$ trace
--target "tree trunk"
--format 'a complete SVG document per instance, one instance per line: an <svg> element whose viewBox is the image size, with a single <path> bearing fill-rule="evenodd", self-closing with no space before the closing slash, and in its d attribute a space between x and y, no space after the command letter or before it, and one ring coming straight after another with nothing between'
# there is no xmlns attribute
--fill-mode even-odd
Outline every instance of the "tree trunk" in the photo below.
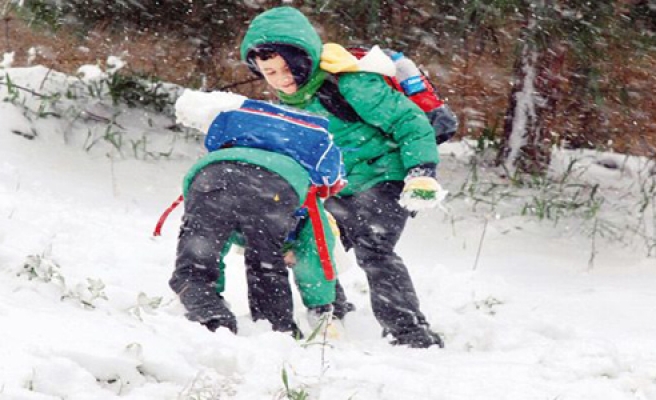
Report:
<svg viewBox="0 0 656 400"><path fill-rule="evenodd" d="M595 99L595 95L592 91L593 82L596 78L591 67L579 65L571 75L569 80L571 89L567 95L569 103L563 111L563 139L568 148L592 148L605 145L612 137L608 129L606 116L598 106Z"/></svg>
<svg viewBox="0 0 656 400"><path fill-rule="evenodd" d="M563 46L554 46L535 39L540 28L538 20L535 15L531 15L530 19L521 36L522 49L513 69L513 81L504 123L504 136L497 161L504 166L510 176L514 176L518 172L542 175L549 167L553 138L548 128L556 115L556 107L561 97L562 70L566 52Z"/></svg>
<svg viewBox="0 0 656 400"><path fill-rule="evenodd" d="M200 42L198 48L198 55L196 59L196 68L202 79L201 89L210 91L215 90L220 86L221 79L217 71L217 60L218 58L216 53L218 50L214 44L203 38Z"/></svg>

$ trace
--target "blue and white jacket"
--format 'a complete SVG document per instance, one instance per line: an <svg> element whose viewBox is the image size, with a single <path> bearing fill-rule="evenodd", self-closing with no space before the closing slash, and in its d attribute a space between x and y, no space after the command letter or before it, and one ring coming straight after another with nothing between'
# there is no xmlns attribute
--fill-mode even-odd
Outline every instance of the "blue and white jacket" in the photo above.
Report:
<svg viewBox="0 0 656 400"><path fill-rule="evenodd" d="M326 188L343 187L346 183L344 166L341 153L333 142L328 130L328 119L265 102L250 99L245 101L239 109L221 112L212 123L205 139L205 146L209 152L228 147L245 147L271 151L291 157L307 170L313 185Z"/></svg>

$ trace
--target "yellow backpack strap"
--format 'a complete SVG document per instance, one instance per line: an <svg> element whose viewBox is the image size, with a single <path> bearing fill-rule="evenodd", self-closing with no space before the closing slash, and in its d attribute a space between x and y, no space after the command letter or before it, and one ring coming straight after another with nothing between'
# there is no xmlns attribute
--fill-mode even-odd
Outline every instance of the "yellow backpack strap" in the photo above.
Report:
<svg viewBox="0 0 656 400"><path fill-rule="evenodd" d="M341 45L334 43L325 43L323 46L320 62L320 68L328 72L335 74L345 72L356 72L360 70L357 58Z"/></svg>
<svg viewBox="0 0 656 400"><path fill-rule="evenodd" d="M378 46L374 46L362 59L359 59L341 45L334 43L326 43L323 46L320 62L320 68L330 73L335 74L347 72L372 72L388 76L394 76L396 72L396 68L394 63Z"/></svg>

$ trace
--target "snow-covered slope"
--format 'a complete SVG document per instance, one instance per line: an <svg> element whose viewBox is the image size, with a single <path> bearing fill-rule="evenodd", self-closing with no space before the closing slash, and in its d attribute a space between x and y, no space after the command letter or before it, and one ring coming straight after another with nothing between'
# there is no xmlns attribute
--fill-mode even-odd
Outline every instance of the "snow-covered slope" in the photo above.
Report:
<svg viewBox="0 0 656 400"><path fill-rule="evenodd" d="M398 249L411 270L423 308L434 328L444 334L447 348L418 350L388 345L369 309L365 276L354 266L343 273L342 280L358 310L347 317L345 336L322 347L272 332L265 322L249 322L241 255L231 254L228 267L228 299L239 318L240 333L236 336L223 329L213 333L184 319L183 310L166 284L173 268L180 209L173 212L159 238L150 236L159 215L179 195L182 175L202 150L199 142L166 129L166 117L142 110L112 107L105 102L62 100L52 106L62 117L35 115L43 101L21 90L19 101L0 103L0 391L0 399L288 399L282 376L285 371L291 390L308 392L311 399L585 400L656 399L656 261L646 256L650 233L653 242L653 201L641 227L643 235L627 235L628 219L640 201L640 183L646 182L644 160L589 153L576 154L584 166L576 178L600 183L606 197L603 218L588 220L563 216L557 223L519 215L523 206L556 193L558 188L518 189L508 196L484 195L485 183L497 179L480 167L477 184L472 178L467 145L456 143L443 146L440 181L454 196L447 204L450 214L437 210L422 213L410 223ZM70 78L38 68L8 70L14 83L45 93L71 85ZM86 110L116 119L113 128L123 136L122 148L106 137L107 123L84 114L72 118L66 110ZM559 153L553 169L564 170L572 153ZM598 160L620 159L620 169L607 169ZM130 144L148 136L147 152ZM7 86L0 86L0 98L7 97ZM493 210L485 201L497 203ZM303 322L303 309L296 312Z"/></svg>

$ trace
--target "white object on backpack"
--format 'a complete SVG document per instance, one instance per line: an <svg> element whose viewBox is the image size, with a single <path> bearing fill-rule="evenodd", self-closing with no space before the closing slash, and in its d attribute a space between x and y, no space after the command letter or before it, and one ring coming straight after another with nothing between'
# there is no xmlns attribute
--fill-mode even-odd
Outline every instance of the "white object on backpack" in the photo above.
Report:
<svg viewBox="0 0 656 400"><path fill-rule="evenodd" d="M392 55L391 58L394 62L396 67L396 77L405 94L409 96L422 92L426 90L426 86L422 78L422 73L414 62L410 59L405 57L403 53L397 52Z"/></svg>
<svg viewBox="0 0 656 400"><path fill-rule="evenodd" d="M369 50L365 56L358 60L357 64L360 70L364 72L372 72L392 77L396 76L396 67L394 61L386 54L383 51L377 44Z"/></svg>
<svg viewBox="0 0 656 400"><path fill-rule="evenodd" d="M181 124L188 127L197 129L206 133L209 129L212 123L221 112L239 109L247 98L241 95L233 93L217 91L213 92L203 92L186 89L176 102L175 106L177 121Z"/></svg>

